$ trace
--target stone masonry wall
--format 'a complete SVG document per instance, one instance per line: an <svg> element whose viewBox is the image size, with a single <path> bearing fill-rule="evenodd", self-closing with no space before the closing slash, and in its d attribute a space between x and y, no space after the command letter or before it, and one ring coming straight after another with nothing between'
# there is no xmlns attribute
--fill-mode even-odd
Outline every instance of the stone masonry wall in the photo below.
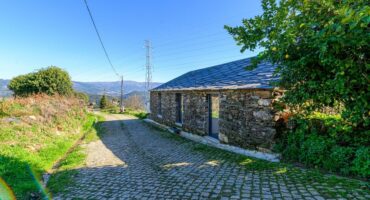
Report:
<svg viewBox="0 0 370 200"><path fill-rule="evenodd" d="M183 95L184 110L183 123L181 127L185 131L195 133L199 135L208 135L208 114L207 116L208 105L206 101L206 93L196 92L179 92ZM159 106L158 97L159 92L151 92L151 102L150 106L151 110L150 118L160 123L173 127L178 126L176 123L176 92L161 92L162 106L162 115L159 115Z"/></svg>
<svg viewBox="0 0 370 200"><path fill-rule="evenodd" d="M151 113L150 118L158 122L171 127L179 126L176 122L176 93L182 93L184 100L184 110L183 123L181 128L185 131L204 136L208 134L209 130L208 125L208 111L207 94L218 94L220 98L219 128L220 128L219 136L220 142L249 149L267 150L271 148L273 143L276 132L275 126L274 113L272 108L273 94L272 90L222 90L220 91L196 91L160 92L162 97L162 116L158 115L158 96L159 92L155 91L151 91Z"/></svg>
<svg viewBox="0 0 370 200"><path fill-rule="evenodd" d="M219 137L221 142L250 149L270 149L272 146L274 137L276 133L274 118L274 113L272 109L272 91L267 90L263 91L264 90L251 91L244 90L240 91L227 91L221 93L220 106L220 130Z"/></svg>

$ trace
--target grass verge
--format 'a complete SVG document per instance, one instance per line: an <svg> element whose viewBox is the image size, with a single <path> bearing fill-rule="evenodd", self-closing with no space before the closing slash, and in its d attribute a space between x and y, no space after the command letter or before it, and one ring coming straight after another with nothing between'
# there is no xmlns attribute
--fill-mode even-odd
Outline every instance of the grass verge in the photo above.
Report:
<svg viewBox="0 0 370 200"><path fill-rule="evenodd" d="M146 111L138 110L126 109L124 113L125 114L129 115L134 116L140 119L143 119L147 118L148 114L149 113L144 112Z"/></svg>
<svg viewBox="0 0 370 200"><path fill-rule="evenodd" d="M16 199L33 199L46 198L49 196L42 186L40 181L43 173L51 169L55 162L65 155L65 154L75 143L82 135L84 131L89 125L94 117L86 112L80 100L69 97L39 95L31 97L16 99L11 99L0 102L0 113L4 113L0 116L0 191L6 188L8 194L0 193L0 199L12 198L4 195L9 195L13 193Z"/></svg>
<svg viewBox="0 0 370 200"><path fill-rule="evenodd" d="M144 119L147 118L148 114L148 113L142 110L137 110L129 108L125 108L125 110L123 114L130 115L136 117L140 119ZM109 107L111 108L101 109L101 112L105 113L114 114L121 114L118 107Z"/></svg>
<svg viewBox="0 0 370 200"><path fill-rule="evenodd" d="M66 192L66 186L73 186L74 182L73 177L78 174L78 168L84 167L85 160L87 155L86 156L85 150L83 146L91 142L99 140L102 133L104 133L104 127L101 126L101 122L105 120L103 116L99 115L95 115L96 123L92 123L90 122L85 125L86 130L86 134L84 138L79 145L74 148L59 164L58 169L55 170L51 176L47 186L51 194L61 193Z"/></svg>

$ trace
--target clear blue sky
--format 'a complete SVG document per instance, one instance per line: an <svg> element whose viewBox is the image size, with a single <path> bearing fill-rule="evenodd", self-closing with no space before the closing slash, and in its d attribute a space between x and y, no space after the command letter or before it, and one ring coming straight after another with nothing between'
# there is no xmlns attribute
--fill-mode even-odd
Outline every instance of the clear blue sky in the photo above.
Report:
<svg viewBox="0 0 370 200"><path fill-rule="evenodd" d="M165 82L188 71L248 57L258 52L250 52L240 53L239 48L228 33L223 29L223 25L240 25L242 19L252 17L262 12L259 0L126 0L87 0L103 40L113 63L116 67L118 72L123 74L126 80L145 81L145 56L144 39L151 39L153 47L153 81ZM58 66L68 71L74 81L116 81L117 78L109 67L82 0L72 0L54 1L34 0L30 1L0 0L0 78L6 79L52 65Z"/></svg>

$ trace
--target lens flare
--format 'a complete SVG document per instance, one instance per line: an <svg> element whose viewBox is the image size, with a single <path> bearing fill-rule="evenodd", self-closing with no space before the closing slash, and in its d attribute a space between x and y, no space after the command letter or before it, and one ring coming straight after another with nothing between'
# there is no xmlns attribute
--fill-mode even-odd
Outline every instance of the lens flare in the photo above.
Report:
<svg viewBox="0 0 370 200"><path fill-rule="evenodd" d="M4 180L0 177L0 199L3 200L14 200L16 199L14 194L10 187L8 186Z"/></svg>
<svg viewBox="0 0 370 200"><path fill-rule="evenodd" d="M42 183L37 177L38 177L38 173L33 170L33 169L29 167L30 168L28 168L31 175L33 179L35 184L40 192L42 196L42 199L47 199L45 200L52 199L46 188Z"/></svg>

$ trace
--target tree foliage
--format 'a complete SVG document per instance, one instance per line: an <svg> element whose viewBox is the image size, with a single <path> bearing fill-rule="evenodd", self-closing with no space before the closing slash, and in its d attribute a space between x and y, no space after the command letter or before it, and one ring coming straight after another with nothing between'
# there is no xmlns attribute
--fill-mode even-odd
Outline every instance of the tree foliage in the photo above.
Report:
<svg viewBox="0 0 370 200"><path fill-rule="evenodd" d="M70 95L73 91L72 86L73 84L69 75L66 71L54 66L50 66L50 67L40 70L36 72L18 76L12 79L9 84L8 88L13 91L15 96L20 96L25 97L34 94L42 93L50 95L58 94L61 95Z"/></svg>
<svg viewBox="0 0 370 200"><path fill-rule="evenodd" d="M328 106L333 107L337 105L342 105L341 116L352 126L360 128L368 127L370 123L369 117L370 111L370 86L369 75L370 67L369 63L370 25L370 8L368 0L337 0L333 1L321 0L280 0L277 4L276 0L262 0L263 14L250 19L244 19L242 26L234 27L224 26L241 47L242 52L248 49L253 50L261 47L263 51L253 59L251 68L256 67L261 61L268 61L278 66L276 71L281 77L277 84L287 90L283 99L290 107L300 107L309 112Z"/></svg>
<svg viewBox="0 0 370 200"><path fill-rule="evenodd" d="M107 97L105 96L107 95L103 95L100 100L100 106L98 106L102 109L105 109L109 107L109 102Z"/></svg>

